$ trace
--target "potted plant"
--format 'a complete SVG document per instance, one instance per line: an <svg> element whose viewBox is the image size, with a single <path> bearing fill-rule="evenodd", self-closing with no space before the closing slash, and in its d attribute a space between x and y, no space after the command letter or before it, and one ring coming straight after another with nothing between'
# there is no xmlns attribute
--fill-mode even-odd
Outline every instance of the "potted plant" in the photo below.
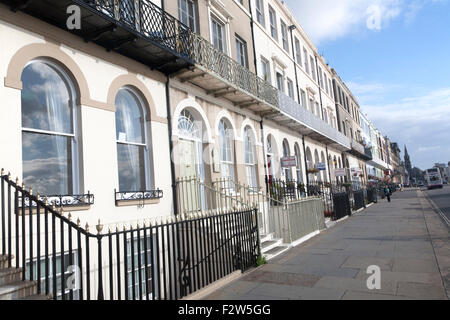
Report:
<svg viewBox="0 0 450 320"><path fill-rule="evenodd" d="M325 210L324 212L324 216L327 218L332 218L334 214L335 213L331 210Z"/></svg>

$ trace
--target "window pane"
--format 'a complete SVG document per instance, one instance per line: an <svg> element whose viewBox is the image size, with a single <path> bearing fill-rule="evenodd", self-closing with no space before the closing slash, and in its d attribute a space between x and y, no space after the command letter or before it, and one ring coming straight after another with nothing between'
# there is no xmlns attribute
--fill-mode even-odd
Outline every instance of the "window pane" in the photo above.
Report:
<svg viewBox="0 0 450 320"><path fill-rule="evenodd" d="M144 119L142 111L142 107L136 96L127 89L121 89L117 95L115 103L116 105L116 130L117 140L122 142L145 143L144 136Z"/></svg>
<svg viewBox="0 0 450 320"><path fill-rule="evenodd" d="M67 195L73 193L72 186L73 186L72 177L72 138L60 136L23 132L22 135L23 167L23 172L24 182L27 186L31 186L35 191L39 191L41 195Z"/></svg>
<svg viewBox="0 0 450 320"><path fill-rule="evenodd" d="M145 152L145 148L141 146L137 146L117 143L119 179L119 187L120 191L141 191L146 189L145 178L145 162L144 158Z"/></svg>
<svg viewBox="0 0 450 320"><path fill-rule="evenodd" d="M22 109L22 127L58 132L63 133L73 133L72 121L71 98L69 87L57 71L45 63L41 62L33 62L24 69L21 79L23 83L23 88L21 93Z"/></svg>

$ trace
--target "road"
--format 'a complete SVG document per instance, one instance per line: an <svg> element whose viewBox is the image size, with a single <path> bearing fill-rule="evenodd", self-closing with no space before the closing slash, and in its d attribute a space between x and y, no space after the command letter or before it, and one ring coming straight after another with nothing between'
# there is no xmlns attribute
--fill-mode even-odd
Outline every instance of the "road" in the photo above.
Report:
<svg viewBox="0 0 450 320"><path fill-rule="evenodd" d="M447 219L447 221L450 221L450 185L447 185L442 189L426 190L425 193L441 211Z"/></svg>

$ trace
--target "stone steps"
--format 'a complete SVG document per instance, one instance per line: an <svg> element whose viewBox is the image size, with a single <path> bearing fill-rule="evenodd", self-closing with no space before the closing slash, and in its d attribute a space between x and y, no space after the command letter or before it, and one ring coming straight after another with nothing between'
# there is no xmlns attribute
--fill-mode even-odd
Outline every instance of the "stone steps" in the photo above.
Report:
<svg viewBox="0 0 450 320"><path fill-rule="evenodd" d="M289 249L290 248L288 245L284 245L282 239L279 239L273 238L273 233L265 235L261 235L261 254L267 259L265 260L270 260L283 253Z"/></svg>
<svg viewBox="0 0 450 320"><path fill-rule="evenodd" d="M27 281L29 280L22 281L22 273L23 269L17 268L9 268L8 265L9 257L4 255L0 255L0 300L46 300L50 299L50 296L42 295L38 295L37 290L37 281Z"/></svg>

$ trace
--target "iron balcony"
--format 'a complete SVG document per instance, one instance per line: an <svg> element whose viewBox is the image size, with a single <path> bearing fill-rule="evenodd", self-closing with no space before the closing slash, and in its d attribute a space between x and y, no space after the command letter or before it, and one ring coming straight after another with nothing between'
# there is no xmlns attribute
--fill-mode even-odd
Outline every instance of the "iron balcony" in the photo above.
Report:
<svg viewBox="0 0 450 320"><path fill-rule="evenodd" d="M303 135L308 136L315 140L336 148L341 151L347 151L351 149L351 144L349 138L315 115L304 107L300 105L293 99L282 92L278 90L278 95L280 106L280 113L270 116L272 120L277 122L298 132Z"/></svg>
<svg viewBox="0 0 450 320"><path fill-rule="evenodd" d="M354 139L352 137L351 142L351 150L348 152L359 158L365 160L371 160L372 158L371 151L366 148L360 143Z"/></svg>

